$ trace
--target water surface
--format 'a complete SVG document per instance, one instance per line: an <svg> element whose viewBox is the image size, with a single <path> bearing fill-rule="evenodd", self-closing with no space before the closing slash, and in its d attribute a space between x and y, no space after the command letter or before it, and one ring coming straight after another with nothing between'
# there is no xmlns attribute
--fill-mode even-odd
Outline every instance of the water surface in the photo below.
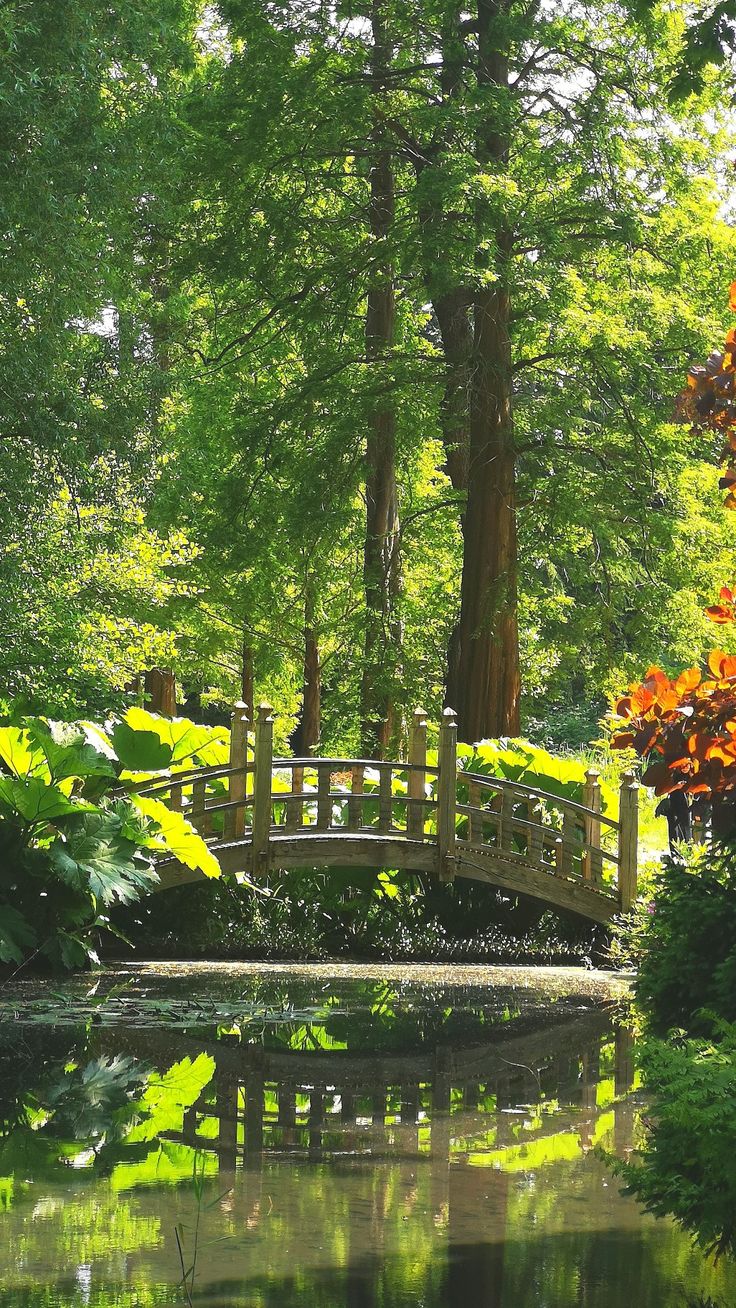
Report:
<svg viewBox="0 0 736 1308"><path fill-rule="evenodd" d="M220 1308L504 1308L683 1308L689 1298L710 1295L724 1306L736 1303L736 1277L726 1266L711 1267L672 1223L651 1219L620 1192L596 1146L626 1155L640 1138L645 1105L635 1082L631 1034L615 1018L616 986L604 977L562 969L380 968L169 967L129 969L55 986L18 983L0 996L0 1298L3 1308L128 1308L187 1303Z"/></svg>

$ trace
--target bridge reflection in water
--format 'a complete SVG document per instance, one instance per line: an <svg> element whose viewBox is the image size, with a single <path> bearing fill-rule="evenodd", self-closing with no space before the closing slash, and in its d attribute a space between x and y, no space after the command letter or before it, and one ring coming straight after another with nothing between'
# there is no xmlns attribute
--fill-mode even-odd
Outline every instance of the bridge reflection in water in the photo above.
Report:
<svg viewBox="0 0 736 1308"><path fill-rule="evenodd" d="M633 1146L636 1109L627 1093L633 1084L632 1040L629 1031L613 1027L605 1011L591 1010L536 1031L466 1048L441 1044L419 1053L370 1055L320 1049L308 1052L254 1045L217 1044L215 1075L198 1102L185 1115L182 1132L167 1132L164 1139L195 1148L217 1160L219 1201L232 1227L262 1241L262 1297L242 1300L274 1307L299 1303L364 1308L411 1301L396 1296L396 1220L434 1230L445 1255L414 1269L426 1285L418 1302L445 1308L509 1308L504 1266L511 1197L517 1210L519 1188L550 1163L580 1160L600 1139L621 1154ZM225 1240L220 1252L223 1291L237 1279L242 1291L258 1278L258 1242L248 1258L248 1277L230 1257ZM315 1298L303 1299L305 1267L291 1271L311 1239L315 1242L307 1278ZM342 1241L340 1289L335 1284L334 1254L319 1260L332 1239ZM274 1228L279 1222L287 1266L274 1267ZM146 1055L145 1033L128 1033L128 1051ZM305 1197L322 1193L324 1205L309 1206ZM308 1179L320 1174L322 1191ZM614 1182L610 1200L618 1201Z"/></svg>

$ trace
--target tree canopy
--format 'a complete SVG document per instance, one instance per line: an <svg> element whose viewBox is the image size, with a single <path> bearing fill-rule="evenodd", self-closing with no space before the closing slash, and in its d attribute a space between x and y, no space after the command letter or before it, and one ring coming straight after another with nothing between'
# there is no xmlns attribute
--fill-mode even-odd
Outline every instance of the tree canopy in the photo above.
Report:
<svg viewBox="0 0 736 1308"><path fill-rule="evenodd" d="M721 448L714 434L677 423L674 400L684 371L724 329L723 288L730 279L729 153L733 145L723 70L709 67L686 98L670 99L688 35L680 6L625 8L607 2L530 9L514 0L268 4L166 0L155 23L131 0L108 12L89 2L50 12L17 1L1 11L0 130L12 147L3 155L2 426L0 597L5 636L0 653L0 694L64 716L122 708L136 672L155 663L174 668L190 708L267 696L276 703L279 734L309 753L320 740L384 751L402 735L411 706L456 707L465 739L527 731L549 742L589 739L609 693L649 662L671 672L702 657L709 642L704 606L736 570L731 523L714 494Z"/></svg>

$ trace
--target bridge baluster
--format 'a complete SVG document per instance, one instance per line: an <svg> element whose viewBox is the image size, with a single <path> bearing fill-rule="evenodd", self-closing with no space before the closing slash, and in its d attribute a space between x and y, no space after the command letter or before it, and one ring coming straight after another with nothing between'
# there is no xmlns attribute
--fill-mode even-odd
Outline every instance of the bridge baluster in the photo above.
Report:
<svg viewBox="0 0 736 1308"><path fill-rule="evenodd" d="M331 826L332 808L332 802L330 798L331 782L331 772L329 766L319 766L317 779L318 787L317 810L317 829L327 829Z"/></svg>
<svg viewBox="0 0 736 1308"><path fill-rule="evenodd" d="M558 869L561 875L568 876L573 875L573 860L579 827L576 814L570 810L564 809L563 814L561 858L561 865Z"/></svg>
<svg viewBox="0 0 736 1308"><path fill-rule="evenodd" d="M425 810L422 802L426 796L426 771L427 733L427 715L423 709L417 708L414 712L410 735L409 752L409 761L411 768L408 774L408 797L411 802L407 805L407 835L412 838L422 840L424 832L424 818Z"/></svg>
<svg viewBox="0 0 736 1308"><path fill-rule="evenodd" d="M379 831L387 833L391 831L392 823L392 770L390 766L381 766L379 773Z"/></svg>
<svg viewBox="0 0 736 1308"><path fill-rule="evenodd" d="M637 892L638 803L638 785L632 771L623 774L620 792L619 838L618 855L619 859L618 878L619 899L622 911L627 912L636 900Z"/></svg>
<svg viewBox="0 0 736 1308"><path fill-rule="evenodd" d="M172 784L170 788L169 797L169 802L168 807L175 812L181 812L183 807L183 796L181 784Z"/></svg>
<svg viewBox="0 0 736 1308"><path fill-rule="evenodd" d="M353 831L363 827L363 818L362 797L364 786L364 769L362 765L354 765L352 769L351 784L351 795L348 801L348 828Z"/></svg>
<svg viewBox="0 0 736 1308"><path fill-rule="evenodd" d="M499 836L498 840L499 848L505 851L513 850L513 828L515 797L512 789L504 789L502 793L501 810L499 825Z"/></svg>
<svg viewBox="0 0 736 1308"><path fill-rule="evenodd" d="M474 810L481 808L481 790L478 782L470 781L468 785L468 802L471 809L468 822L468 839L470 844L477 846L482 845L483 839L483 824L482 815Z"/></svg>
<svg viewBox="0 0 736 1308"><path fill-rule="evenodd" d="M192 824L199 833L207 834L206 803L206 780L202 779L198 779L193 782L192 789L192 797L191 820Z"/></svg>
<svg viewBox="0 0 736 1308"><path fill-rule="evenodd" d="M285 805L285 829L290 830L297 830L303 825L303 802L301 798L304 782L304 767L291 767L291 783L292 797L287 798Z"/></svg>
<svg viewBox="0 0 736 1308"><path fill-rule="evenodd" d="M255 874L268 864L269 841L272 813L273 718L270 704L259 704L255 733L252 846L253 850L253 870Z"/></svg>
<svg viewBox="0 0 736 1308"><path fill-rule="evenodd" d="M544 829L541 823L539 813L539 802L531 796L527 804L527 817L530 824L528 842L528 855L530 863L534 865L541 865L543 861L543 851Z"/></svg>
<svg viewBox="0 0 736 1308"><path fill-rule="evenodd" d="M247 784L246 765L249 722L246 705L241 700L235 704L231 717L230 768L236 770L228 777L229 801L237 806L225 811L224 832L226 839L238 840L243 838L245 827L245 803Z"/></svg>
<svg viewBox="0 0 736 1308"><path fill-rule="evenodd" d="M583 865L583 875L585 879L600 882L602 875L601 835L601 820L589 814L585 818L584 840L587 847ZM596 769L591 768L586 771L583 798L584 805L595 813L601 813L601 797L600 774Z"/></svg>

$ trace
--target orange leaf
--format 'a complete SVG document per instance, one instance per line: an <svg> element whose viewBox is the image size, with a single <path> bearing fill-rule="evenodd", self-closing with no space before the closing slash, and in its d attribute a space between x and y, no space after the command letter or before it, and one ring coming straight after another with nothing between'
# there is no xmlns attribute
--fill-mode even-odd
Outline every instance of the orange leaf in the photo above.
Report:
<svg viewBox="0 0 736 1308"><path fill-rule="evenodd" d="M724 624L734 621L734 613L733 609L722 605L714 605L706 608L705 613L710 620L718 624Z"/></svg>
<svg viewBox="0 0 736 1308"><path fill-rule="evenodd" d="M696 667L682 671L675 682L675 686L680 696L682 696L693 690L700 684L702 677L700 670Z"/></svg>
<svg viewBox="0 0 736 1308"><path fill-rule="evenodd" d="M724 651L716 649L711 651L708 656L708 668L718 680L721 676L721 667L724 661L727 657Z"/></svg>
<svg viewBox="0 0 736 1308"><path fill-rule="evenodd" d="M622 732L610 738L610 747L614 749L621 749L630 747L634 742L635 737L633 732Z"/></svg>
<svg viewBox="0 0 736 1308"><path fill-rule="evenodd" d="M728 603L733 603L734 599L734 593L728 586L722 586L719 593L719 598L721 602ZM731 470L731 479L736 482L736 471Z"/></svg>
<svg viewBox="0 0 736 1308"><path fill-rule="evenodd" d="M729 295L729 306L732 311L736 312L736 281L731 283Z"/></svg>

